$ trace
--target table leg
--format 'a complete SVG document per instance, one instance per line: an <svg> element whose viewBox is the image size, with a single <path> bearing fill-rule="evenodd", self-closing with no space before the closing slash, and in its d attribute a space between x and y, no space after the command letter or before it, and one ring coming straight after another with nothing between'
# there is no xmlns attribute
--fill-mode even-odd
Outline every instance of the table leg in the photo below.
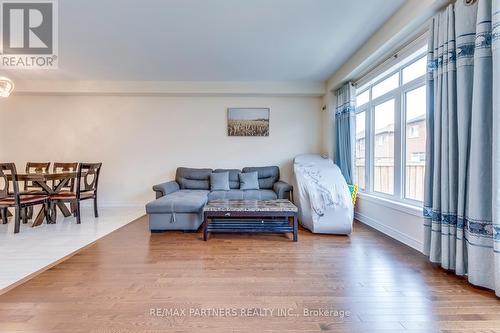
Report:
<svg viewBox="0 0 500 333"><path fill-rule="evenodd" d="M298 223L297 216L296 213L293 217L293 241L296 242L298 241Z"/></svg>
<svg viewBox="0 0 500 333"><path fill-rule="evenodd" d="M21 219L23 224L27 224L28 222L28 208L26 207L22 209L21 210Z"/></svg>
<svg viewBox="0 0 500 333"><path fill-rule="evenodd" d="M2 219L2 224L7 224L8 222L8 210L7 208L3 208L0 210L0 214Z"/></svg>
<svg viewBox="0 0 500 333"><path fill-rule="evenodd" d="M15 209L15 220L14 229L14 233L19 233L20 229L21 215L21 208L17 207Z"/></svg>
<svg viewBox="0 0 500 333"><path fill-rule="evenodd" d="M38 226L42 224L46 216L45 213L44 209L41 209L37 215L33 223L32 222L32 227L34 227Z"/></svg>
<svg viewBox="0 0 500 333"><path fill-rule="evenodd" d="M56 204L59 209L60 209L64 216L64 217L68 217L72 215L70 211L64 203L60 201L59 200Z"/></svg>
<svg viewBox="0 0 500 333"><path fill-rule="evenodd" d="M203 230L204 235L203 238L204 236L204 241L207 241L208 239L208 219L206 215L204 215Z"/></svg>
<svg viewBox="0 0 500 333"><path fill-rule="evenodd" d="M56 224L57 222L57 205L53 202L49 201L49 202L47 205L47 215L48 213L47 220L47 224Z"/></svg>

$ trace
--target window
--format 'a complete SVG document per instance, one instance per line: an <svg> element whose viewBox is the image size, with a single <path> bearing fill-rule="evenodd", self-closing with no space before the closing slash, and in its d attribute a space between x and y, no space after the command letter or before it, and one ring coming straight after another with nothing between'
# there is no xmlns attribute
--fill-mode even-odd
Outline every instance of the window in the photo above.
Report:
<svg viewBox="0 0 500 333"><path fill-rule="evenodd" d="M422 58L416 61L412 64L406 67L402 70L403 82L401 83L405 84L410 82L413 80L418 78L426 73L427 59L426 57L422 57Z"/></svg>
<svg viewBox="0 0 500 333"><path fill-rule="evenodd" d="M415 138L419 137L418 125L416 126L408 126L407 129L407 138Z"/></svg>
<svg viewBox="0 0 500 333"><path fill-rule="evenodd" d="M377 84L373 86L372 91L372 98L376 98L398 87L399 83L399 72L398 72L388 78Z"/></svg>
<svg viewBox="0 0 500 333"><path fill-rule="evenodd" d="M369 90L366 90L366 91L357 95L356 100L356 104L357 106L361 106L367 103L369 103L368 102L370 98L369 94Z"/></svg>
<svg viewBox="0 0 500 333"><path fill-rule="evenodd" d="M413 89L405 93L406 110L406 141L405 145L406 155L405 186L405 198L414 200L423 201L424 189L425 162L426 142L426 86L420 86L419 88Z"/></svg>
<svg viewBox="0 0 500 333"><path fill-rule="evenodd" d="M355 181L363 191L376 195L391 198L398 201L416 204L423 201L426 148L426 94L425 77L427 64L425 38L402 50L398 57L383 69L377 69L359 80L363 84L358 84L356 103L356 138L355 159Z"/></svg>
<svg viewBox="0 0 500 333"><path fill-rule="evenodd" d="M383 143L376 145L374 151L374 191L390 194L393 194L394 167L394 99L392 99L374 107L375 131L375 140Z"/></svg>
<svg viewBox="0 0 500 333"><path fill-rule="evenodd" d="M360 112L356 114L356 119L355 156L355 178L358 185L360 189L365 189L365 138L366 134L365 129L365 112Z"/></svg>
<svg viewBox="0 0 500 333"><path fill-rule="evenodd" d="M419 152L415 152L417 153L411 153L411 162L425 162L425 153ZM407 166L408 168L408 163Z"/></svg>

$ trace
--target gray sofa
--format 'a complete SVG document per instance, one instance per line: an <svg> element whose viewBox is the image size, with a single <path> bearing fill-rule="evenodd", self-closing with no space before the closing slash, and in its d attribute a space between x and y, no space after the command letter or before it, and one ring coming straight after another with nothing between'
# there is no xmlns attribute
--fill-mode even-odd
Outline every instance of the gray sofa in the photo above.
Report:
<svg viewBox="0 0 500 333"><path fill-rule="evenodd" d="M153 190L156 192L156 200L146 204L146 211L149 217L150 231L155 232L173 230L196 231L203 222L203 207L210 200L222 199L235 200L263 200L288 199L292 190L290 185L280 180L279 168L275 166L268 167L246 167L241 170L235 169L207 169L177 168L175 180L153 186ZM210 176L212 172L229 172L230 191L210 191ZM240 190L239 172L253 172L258 172L259 190Z"/></svg>

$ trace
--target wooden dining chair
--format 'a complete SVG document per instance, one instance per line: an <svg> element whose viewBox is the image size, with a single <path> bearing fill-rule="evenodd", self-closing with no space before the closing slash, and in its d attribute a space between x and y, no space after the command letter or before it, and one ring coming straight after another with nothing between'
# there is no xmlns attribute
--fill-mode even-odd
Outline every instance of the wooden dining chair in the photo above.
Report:
<svg viewBox="0 0 500 333"><path fill-rule="evenodd" d="M78 162L54 162L53 165L52 172L55 173L76 172L78 167ZM62 187L60 192L75 192L75 178L73 178L68 181L66 185ZM52 184L54 189L58 187L62 180L54 180ZM75 202L70 202L71 213L75 213L76 209ZM57 207L50 207L53 209L54 222L57 218Z"/></svg>
<svg viewBox="0 0 500 333"><path fill-rule="evenodd" d="M50 200L54 202L61 201L67 203L73 203L75 207L75 215L77 220L77 224L81 224L81 216L80 201L93 199L94 203L94 214L96 218L98 217L97 196L98 184L100 172L103 163L80 163L77 170L76 187L76 192L61 192L50 196Z"/></svg>
<svg viewBox="0 0 500 333"><path fill-rule="evenodd" d="M49 172L50 164L52 163L48 162L39 163L37 162L27 162L26 165L26 169L25 167L26 174L41 173L47 173ZM28 181L24 183L24 190L25 192L30 191L40 191L41 189L39 185L29 181Z"/></svg>
<svg viewBox="0 0 500 333"><path fill-rule="evenodd" d="M25 169L26 174L41 173L48 173L51 163L49 162L27 162ZM24 184L24 192L30 192L36 194L41 194L45 193L41 187L37 184L27 180ZM27 219L23 219L23 223L27 223L27 220L32 218L33 214L33 207L30 207L21 213L26 214Z"/></svg>
<svg viewBox="0 0 500 333"><path fill-rule="evenodd" d="M78 163L76 162L54 162L52 172L54 173L75 172L76 172L78 167ZM74 192L75 190L75 179L71 179L62 189L62 191L68 192ZM60 181L54 181L53 186L55 188L59 185Z"/></svg>
<svg viewBox="0 0 500 333"><path fill-rule="evenodd" d="M38 193L20 192L19 187L16 168L14 163L0 163L0 210L2 210L2 222L7 224L7 212L8 208L14 208L15 212L15 220L14 233L18 233L20 229L21 214L24 209L38 205L42 205L47 217L47 209L49 196ZM26 214L23 214L22 219L26 221L27 217ZM12 178L9 180L9 175ZM12 189L10 185L10 184L12 184Z"/></svg>

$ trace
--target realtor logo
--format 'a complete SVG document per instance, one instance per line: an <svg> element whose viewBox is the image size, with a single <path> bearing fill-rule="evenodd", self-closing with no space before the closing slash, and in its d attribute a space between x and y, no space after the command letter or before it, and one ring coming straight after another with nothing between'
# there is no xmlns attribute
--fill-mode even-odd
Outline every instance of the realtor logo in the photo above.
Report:
<svg viewBox="0 0 500 333"><path fill-rule="evenodd" d="M57 4L56 0L34 0L30 1L10 0L0 0L0 16L1 20L0 29L0 68L9 69L46 68L57 68L57 55L58 47Z"/></svg>

